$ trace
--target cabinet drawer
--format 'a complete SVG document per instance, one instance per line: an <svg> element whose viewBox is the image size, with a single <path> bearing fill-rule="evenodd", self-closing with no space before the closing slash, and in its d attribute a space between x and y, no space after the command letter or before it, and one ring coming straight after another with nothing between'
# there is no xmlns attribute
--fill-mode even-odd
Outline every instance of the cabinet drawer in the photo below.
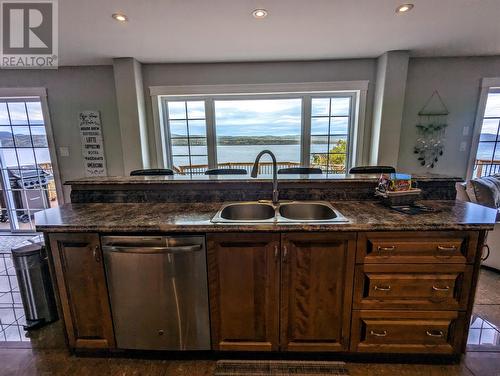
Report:
<svg viewBox="0 0 500 376"><path fill-rule="evenodd" d="M361 263L465 263L473 263L477 245L477 233L471 232L382 232L378 233L359 233L356 262Z"/></svg>
<svg viewBox="0 0 500 376"><path fill-rule="evenodd" d="M465 314L454 311L444 311L438 312L426 311L365 311L353 311L353 324L351 346L351 351L386 353L433 353L450 354L459 352L462 339L460 335L464 329L464 320Z"/></svg>
<svg viewBox="0 0 500 376"><path fill-rule="evenodd" d="M354 309L425 309L448 310L465 310L467 305L468 293L467 287L470 283L472 276L472 266L462 264L438 265L372 264L356 265L354 297Z"/></svg>

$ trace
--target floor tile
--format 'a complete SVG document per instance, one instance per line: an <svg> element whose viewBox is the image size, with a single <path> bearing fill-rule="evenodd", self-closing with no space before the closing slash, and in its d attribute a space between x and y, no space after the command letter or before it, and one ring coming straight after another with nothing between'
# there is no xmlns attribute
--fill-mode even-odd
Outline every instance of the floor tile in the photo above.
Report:
<svg viewBox="0 0 500 376"><path fill-rule="evenodd" d="M500 376L500 353L474 352L468 352L464 357L463 362L468 369L476 376Z"/></svg>
<svg viewBox="0 0 500 376"><path fill-rule="evenodd" d="M496 304L500 305L500 274L486 269L481 269L480 274L478 286L476 293L475 300L475 304Z"/></svg>
<svg viewBox="0 0 500 376"><path fill-rule="evenodd" d="M351 376L432 376L475 376L463 364L441 365L404 364L377 364L369 363L365 364L359 363L348 363L347 366Z"/></svg>
<svg viewBox="0 0 500 376"><path fill-rule="evenodd" d="M473 351L500 352L500 331L493 325L483 317L478 316L477 314L473 314L471 321L467 343L467 351Z"/></svg>
<svg viewBox="0 0 500 376"><path fill-rule="evenodd" d="M475 304L473 311L474 314L483 318L489 322L500 331L500 305L481 305Z"/></svg>

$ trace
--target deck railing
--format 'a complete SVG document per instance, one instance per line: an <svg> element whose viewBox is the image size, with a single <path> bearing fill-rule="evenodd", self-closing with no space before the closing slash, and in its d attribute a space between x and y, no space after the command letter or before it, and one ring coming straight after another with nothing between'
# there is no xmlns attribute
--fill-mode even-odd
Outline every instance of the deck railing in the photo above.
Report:
<svg viewBox="0 0 500 376"><path fill-rule="evenodd" d="M175 166L174 169L176 173L183 175L203 175L209 166L205 164L201 165L189 165ZM219 163L217 168L236 168L245 169L250 174L253 166L253 162L227 162L223 163ZM259 165L259 174L269 175L272 174L272 162L261 162ZM323 167L324 173L337 174L345 173L345 165L330 165L327 172ZM278 162L277 165L278 169L293 167L300 167L300 162Z"/></svg>
<svg viewBox="0 0 500 376"><path fill-rule="evenodd" d="M475 161L473 176L473 177L477 177L488 176L495 174L500 173L500 160L490 160L480 159Z"/></svg>

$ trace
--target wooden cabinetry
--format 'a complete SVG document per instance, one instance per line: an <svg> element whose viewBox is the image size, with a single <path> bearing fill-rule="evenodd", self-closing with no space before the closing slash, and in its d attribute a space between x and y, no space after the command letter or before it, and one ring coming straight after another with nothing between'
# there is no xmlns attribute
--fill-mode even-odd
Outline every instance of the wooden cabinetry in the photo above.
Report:
<svg viewBox="0 0 500 376"><path fill-rule="evenodd" d="M436 353L451 354L462 352L466 337L466 332L473 296L471 289L477 278L479 232L390 232L362 233L358 234L351 339L351 351L358 352Z"/></svg>
<svg viewBox="0 0 500 376"><path fill-rule="evenodd" d="M69 234L52 234L48 236L55 275L59 292L60 303L64 319L69 346L76 349L109 349L115 346L114 336L108 296L99 238L98 234L76 233Z"/></svg>
<svg viewBox="0 0 500 376"><path fill-rule="evenodd" d="M465 310L467 306L469 288L472 275L472 266L463 264L452 264L448 265L436 264L427 265L417 264L365 264L356 266L354 296L354 309L430 309Z"/></svg>
<svg viewBox="0 0 500 376"><path fill-rule="evenodd" d="M485 234L479 231L427 231L423 232L289 232L281 234L268 232L207 234L207 252L212 344L213 350L240 351L342 351L346 352L459 354L464 349L480 264L479 249ZM45 235L50 247L51 266L57 285L69 346L74 349L114 349L115 343L99 235L86 233L53 233Z"/></svg>
<svg viewBox="0 0 500 376"><path fill-rule="evenodd" d="M475 254L478 236L477 232L427 232L376 232L360 233L358 239L358 248L356 260L357 263L382 263L386 264L391 263L422 263L429 264L442 263L446 264L457 263L473 263Z"/></svg>
<svg viewBox="0 0 500 376"><path fill-rule="evenodd" d="M308 233L283 235L281 246L279 234L258 233L254 234L208 234L208 262L211 312L212 344L215 350L250 350L273 351L279 350L300 351L340 351L348 349L356 234Z"/></svg>
<svg viewBox="0 0 500 376"><path fill-rule="evenodd" d="M451 311L432 312L422 311L391 311L363 310L353 312L353 322L351 350L357 352L394 353L414 353L451 354L457 352L461 344L465 321L463 312Z"/></svg>
<svg viewBox="0 0 500 376"><path fill-rule="evenodd" d="M280 270L279 266L280 248L280 241L279 234L264 233L254 234L208 234L207 239L207 253L209 281L211 319L212 347L216 350L242 350L265 351L278 350L279 346L279 309L279 288Z"/></svg>
<svg viewBox="0 0 500 376"><path fill-rule="evenodd" d="M282 235L282 250L281 311L281 332L280 341L282 350L311 351L344 351L349 349L349 334L351 317L352 285L356 238L354 233L296 233Z"/></svg>

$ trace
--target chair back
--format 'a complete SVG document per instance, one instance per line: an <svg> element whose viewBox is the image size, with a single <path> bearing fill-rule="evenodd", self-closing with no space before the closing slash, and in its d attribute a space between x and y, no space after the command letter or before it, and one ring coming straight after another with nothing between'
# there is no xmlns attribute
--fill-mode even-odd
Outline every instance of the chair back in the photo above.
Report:
<svg viewBox="0 0 500 376"><path fill-rule="evenodd" d="M322 174L323 172L320 168L300 167L291 167L289 168L285 168L279 169L277 173L280 174Z"/></svg>
<svg viewBox="0 0 500 376"><path fill-rule="evenodd" d="M174 174L172 170L170 169L142 169L138 170L134 170L130 172L130 176L170 176Z"/></svg>
<svg viewBox="0 0 500 376"><path fill-rule="evenodd" d="M396 171L394 167L390 166L358 166L350 169L349 172L351 174L367 174L386 173L395 173Z"/></svg>
<svg viewBox="0 0 500 376"><path fill-rule="evenodd" d="M248 173L246 169L230 168L218 168L216 169L212 169L206 170L204 174L207 175L245 175Z"/></svg>

